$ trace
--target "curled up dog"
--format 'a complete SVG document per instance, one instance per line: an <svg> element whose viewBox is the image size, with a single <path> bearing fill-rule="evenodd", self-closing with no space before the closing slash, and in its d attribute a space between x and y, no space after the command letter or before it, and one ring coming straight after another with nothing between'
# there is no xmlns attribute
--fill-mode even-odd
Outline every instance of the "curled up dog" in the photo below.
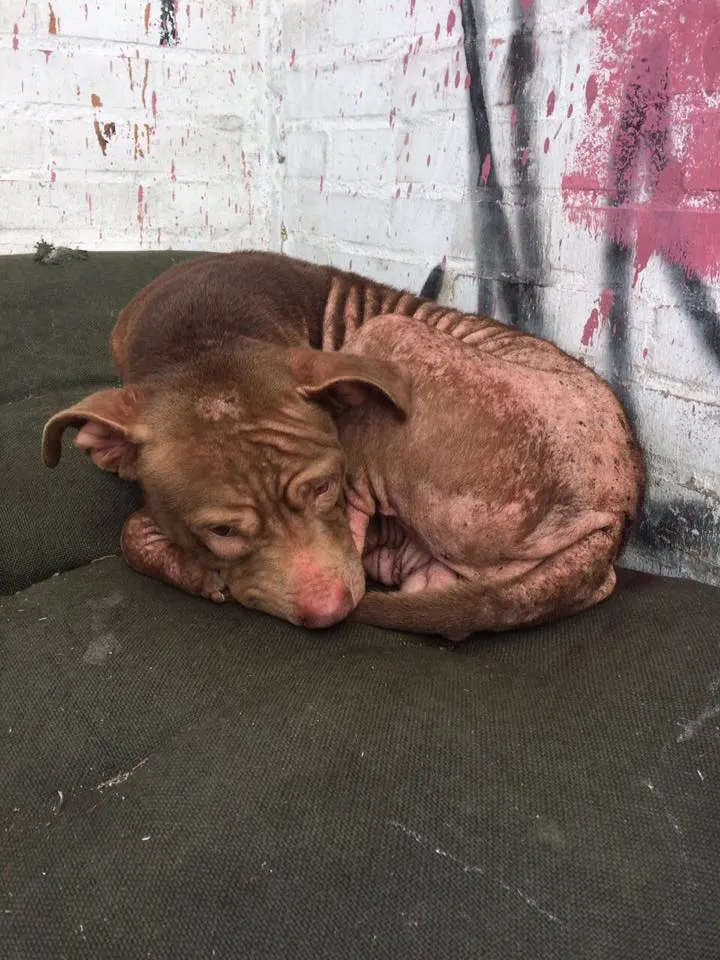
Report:
<svg viewBox="0 0 720 960"><path fill-rule="evenodd" d="M356 275L270 253L247 252L209 256L169 270L140 292L120 314L110 344L124 386L98 392L53 416L44 429L43 456L48 466L58 463L63 431L76 426L75 442L99 467L139 481L145 507L126 522L122 549L131 567L216 602L229 599L309 627L327 627L349 615L378 625L461 638L477 630L498 630L555 619L592 605L613 592L615 560L639 508L644 480L642 460L625 415L609 387L596 375L549 343L485 318L467 315ZM366 589L366 575L392 588L390 594Z"/></svg>

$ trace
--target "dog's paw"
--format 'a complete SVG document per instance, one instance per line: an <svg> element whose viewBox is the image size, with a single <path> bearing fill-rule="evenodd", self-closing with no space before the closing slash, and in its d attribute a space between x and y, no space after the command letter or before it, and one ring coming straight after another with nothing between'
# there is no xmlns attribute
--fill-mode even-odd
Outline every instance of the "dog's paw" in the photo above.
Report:
<svg viewBox="0 0 720 960"><path fill-rule="evenodd" d="M207 570L204 575L200 593L205 598L219 604L231 599L229 591L223 577L219 571L213 570Z"/></svg>

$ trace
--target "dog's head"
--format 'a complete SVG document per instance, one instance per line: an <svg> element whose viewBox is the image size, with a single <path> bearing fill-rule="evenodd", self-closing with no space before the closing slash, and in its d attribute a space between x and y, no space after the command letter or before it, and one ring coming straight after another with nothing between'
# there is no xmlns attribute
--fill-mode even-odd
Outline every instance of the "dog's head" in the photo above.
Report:
<svg viewBox="0 0 720 960"><path fill-rule="evenodd" d="M407 415L410 399L408 380L396 365L375 359L297 348L285 349L246 340L242 351L215 350L151 383L100 391L53 416L44 427L43 460L52 467L60 460L62 434L67 427L79 428L74 441L101 468L140 482L146 507L169 540L191 550L208 568L220 570L232 596L237 602L307 626L324 627L343 619L363 597L365 575L344 516L345 457L332 416L350 406L378 402L392 405L401 417Z"/></svg>

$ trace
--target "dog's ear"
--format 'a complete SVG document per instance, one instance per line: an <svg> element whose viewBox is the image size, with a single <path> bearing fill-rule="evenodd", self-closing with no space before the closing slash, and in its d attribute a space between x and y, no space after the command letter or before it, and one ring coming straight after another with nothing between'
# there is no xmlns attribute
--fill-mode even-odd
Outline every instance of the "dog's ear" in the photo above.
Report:
<svg viewBox="0 0 720 960"><path fill-rule="evenodd" d="M298 384L298 392L304 397L326 403L335 411L361 404L374 397L389 402L404 419L409 415L411 406L411 382L408 374L395 363L361 356L313 350L307 347L290 350L290 364Z"/></svg>
<svg viewBox="0 0 720 960"><path fill-rule="evenodd" d="M69 427L79 428L73 444L86 451L96 465L104 470L117 473L122 477L134 479L139 444L145 439L145 431L138 422L141 399L140 392L133 388L100 390L71 407L56 413L45 425L42 441L42 455L44 463L50 467L56 466L60 459L63 432Z"/></svg>

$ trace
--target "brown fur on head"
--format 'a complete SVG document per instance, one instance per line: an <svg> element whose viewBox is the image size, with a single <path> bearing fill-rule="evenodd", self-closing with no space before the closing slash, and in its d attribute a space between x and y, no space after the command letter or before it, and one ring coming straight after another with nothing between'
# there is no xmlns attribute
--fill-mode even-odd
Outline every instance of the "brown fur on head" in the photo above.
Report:
<svg viewBox="0 0 720 960"><path fill-rule="evenodd" d="M288 349L246 340L232 349L210 350L199 359L129 388L101 391L52 417L44 429L43 458L50 467L59 462L62 434L69 425L80 428L74 442L99 466L140 482L148 509L167 538L194 553L207 568L220 570L234 600L291 621L323 626L342 618L359 602L364 590L364 573L343 514L345 460L331 412L368 401L392 404L403 416L409 409L409 383L397 366L376 360L297 348Z"/></svg>

